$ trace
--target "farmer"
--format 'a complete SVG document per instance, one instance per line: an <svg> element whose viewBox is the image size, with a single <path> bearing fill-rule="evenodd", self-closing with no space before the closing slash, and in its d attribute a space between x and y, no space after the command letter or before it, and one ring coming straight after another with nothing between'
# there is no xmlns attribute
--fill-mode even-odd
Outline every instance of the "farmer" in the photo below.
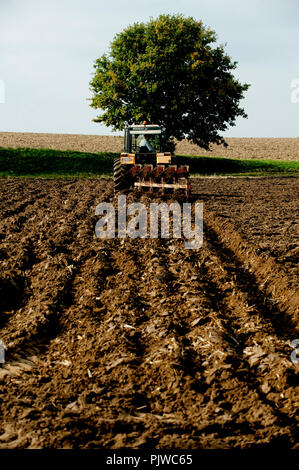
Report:
<svg viewBox="0 0 299 470"><path fill-rule="evenodd" d="M154 149L149 141L150 137L149 135L144 135L146 136L143 136L140 142L139 148L139 152L142 153L155 152L155 149Z"/></svg>

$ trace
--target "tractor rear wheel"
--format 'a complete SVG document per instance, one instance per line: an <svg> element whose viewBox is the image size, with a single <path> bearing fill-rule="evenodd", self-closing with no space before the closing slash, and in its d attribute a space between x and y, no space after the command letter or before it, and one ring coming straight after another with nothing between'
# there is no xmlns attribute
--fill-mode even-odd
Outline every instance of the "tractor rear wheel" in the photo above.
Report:
<svg viewBox="0 0 299 470"><path fill-rule="evenodd" d="M114 180L114 192L115 194L121 191L130 187L130 183L128 179L126 177L126 170L125 166L121 164L120 158L116 158L115 157L113 166Z"/></svg>

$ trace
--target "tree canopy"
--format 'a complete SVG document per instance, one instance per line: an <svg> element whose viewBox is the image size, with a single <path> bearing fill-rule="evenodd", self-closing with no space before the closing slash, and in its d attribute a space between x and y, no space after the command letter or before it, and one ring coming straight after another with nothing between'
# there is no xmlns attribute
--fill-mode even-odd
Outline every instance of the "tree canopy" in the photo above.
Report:
<svg viewBox="0 0 299 470"><path fill-rule="evenodd" d="M191 17L186 18L181 15L161 15L156 19L152 19L146 23L135 23L116 35L111 44L109 54L102 55L94 64L95 72L90 83L92 93L91 106L102 111L94 121L103 123L108 126L112 126L114 130L122 130L126 124L141 123L146 120L150 123L163 125L166 130L166 140L171 143L174 138L178 140L185 138L206 149L213 143L226 145L225 140L220 134L230 126L234 126L237 116L248 117L238 103L250 85L241 83L231 74L237 65L225 52L223 45L216 45L217 38L216 33Z"/></svg>

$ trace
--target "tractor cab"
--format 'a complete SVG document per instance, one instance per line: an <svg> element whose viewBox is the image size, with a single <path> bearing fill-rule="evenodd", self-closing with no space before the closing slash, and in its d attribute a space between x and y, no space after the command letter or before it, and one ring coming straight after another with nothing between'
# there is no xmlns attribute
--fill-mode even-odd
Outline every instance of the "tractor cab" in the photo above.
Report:
<svg viewBox="0 0 299 470"><path fill-rule="evenodd" d="M145 125L137 125L129 126L125 129L124 148L124 153L139 155L145 156L147 154L151 155L162 152L163 128L158 125Z"/></svg>

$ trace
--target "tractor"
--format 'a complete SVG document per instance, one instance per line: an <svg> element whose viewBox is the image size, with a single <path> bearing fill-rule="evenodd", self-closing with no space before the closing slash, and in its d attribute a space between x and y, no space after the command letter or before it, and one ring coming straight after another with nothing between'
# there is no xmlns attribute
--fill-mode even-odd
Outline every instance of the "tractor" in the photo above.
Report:
<svg viewBox="0 0 299 470"><path fill-rule="evenodd" d="M164 133L164 128L158 125L144 123L140 125L126 126L124 136L124 150L119 157L114 159L114 192L116 194L125 190L135 190L139 192L146 191L152 193L157 190L163 195L167 192L183 191L188 199L191 192L191 185L189 179L189 166L179 166L172 164L172 156L170 152L163 151Z"/></svg>

